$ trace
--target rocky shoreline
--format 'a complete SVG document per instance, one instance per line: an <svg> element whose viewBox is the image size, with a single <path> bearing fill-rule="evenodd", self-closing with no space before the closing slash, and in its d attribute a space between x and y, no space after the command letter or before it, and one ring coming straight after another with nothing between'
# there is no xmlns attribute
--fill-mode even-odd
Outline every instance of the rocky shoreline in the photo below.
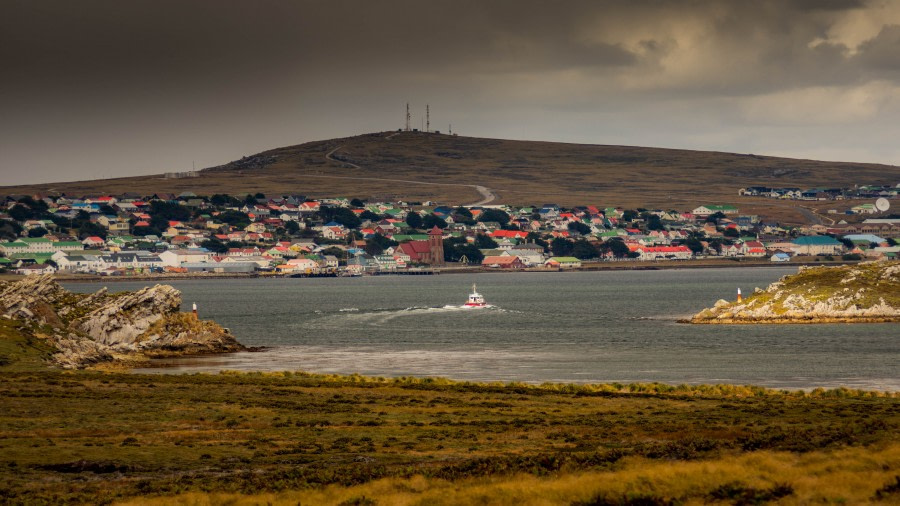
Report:
<svg viewBox="0 0 900 506"><path fill-rule="evenodd" d="M76 294L63 289L50 275L32 276L16 282L0 283L0 316L21 323L21 331L46 340L57 351L49 358L53 364L66 369L76 369L111 362L136 363L159 357L220 353L246 350L230 332L214 322L199 320L191 313L180 312L181 296L179 291L168 285L157 285L132 292L110 293L104 288L94 294Z"/></svg>
<svg viewBox="0 0 900 506"><path fill-rule="evenodd" d="M797 274L787 276L763 290L758 288L744 300L737 302L719 301L711 308L705 309L684 322L696 324L819 324L842 323L877 323L900 322L900 261L880 261L848 266L801 268Z"/></svg>

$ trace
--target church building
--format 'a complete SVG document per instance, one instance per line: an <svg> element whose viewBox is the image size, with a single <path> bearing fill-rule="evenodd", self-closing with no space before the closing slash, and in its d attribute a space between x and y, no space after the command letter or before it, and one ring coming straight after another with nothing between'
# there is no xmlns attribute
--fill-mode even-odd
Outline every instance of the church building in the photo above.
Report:
<svg viewBox="0 0 900 506"><path fill-rule="evenodd" d="M444 266L443 230L435 226L428 233L428 240L420 241L411 241L399 244L396 249L409 256L412 263L419 263L434 266Z"/></svg>

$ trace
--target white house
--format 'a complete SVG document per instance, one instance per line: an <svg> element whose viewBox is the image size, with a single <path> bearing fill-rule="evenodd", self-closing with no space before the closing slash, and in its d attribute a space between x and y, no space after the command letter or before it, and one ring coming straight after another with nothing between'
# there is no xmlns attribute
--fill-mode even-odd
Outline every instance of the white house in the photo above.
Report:
<svg viewBox="0 0 900 506"><path fill-rule="evenodd" d="M89 254L69 254L60 251L54 254L51 258L57 265L60 271L73 272L95 272L100 270L103 265L101 257L97 255Z"/></svg>
<svg viewBox="0 0 900 506"><path fill-rule="evenodd" d="M182 263L191 263L208 262L213 255L209 252L198 251L194 250L169 250L159 254L159 257L164 266L173 267L180 267Z"/></svg>
<svg viewBox="0 0 900 506"><path fill-rule="evenodd" d="M287 261L286 265L291 266L290 270L297 272L306 272L311 273L319 271L319 264L313 260L306 258L295 258Z"/></svg>
<svg viewBox="0 0 900 506"><path fill-rule="evenodd" d="M735 207L730 205L704 205L706 206L701 206L691 211L693 215L704 218L709 216L718 212L728 215L737 214L739 210Z"/></svg>
<svg viewBox="0 0 900 506"><path fill-rule="evenodd" d="M649 260L666 259L687 260L692 258L693 252L686 246L669 246L639 247L635 250L640 254L639 260L645 261Z"/></svg>

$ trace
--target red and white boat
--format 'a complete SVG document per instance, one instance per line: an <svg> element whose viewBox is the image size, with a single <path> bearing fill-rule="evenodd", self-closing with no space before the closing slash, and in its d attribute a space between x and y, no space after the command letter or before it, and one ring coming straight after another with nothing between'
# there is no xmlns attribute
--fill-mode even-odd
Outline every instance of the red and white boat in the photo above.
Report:
<svg viewBox="0 0 900 506"><path fill-rule="evenodd" d="M477 285L473 284L473 290L464 306L464 307L469 308L481 308L486 307L485 299L481 294L477 292L476 286Z"/></svg>

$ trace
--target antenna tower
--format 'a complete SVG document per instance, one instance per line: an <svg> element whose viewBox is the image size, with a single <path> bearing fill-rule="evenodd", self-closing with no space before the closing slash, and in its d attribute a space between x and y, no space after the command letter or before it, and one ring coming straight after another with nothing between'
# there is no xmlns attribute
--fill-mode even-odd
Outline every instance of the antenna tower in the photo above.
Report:
<svg viewBox="0 0 900 506"><path fill-rule="evenodd" d="M409 109L409 105L407 102L406 107L406 124L405 129L407 132L410 131L410 124L411 118Z"/></svg>
<svg viewBox="0 0 900 506"><path fill-rule="evenodd" d="M425 128L426 133L431 131L430 130L430 115L429 106L430 105L426 104L426 130Z"/></svg>

